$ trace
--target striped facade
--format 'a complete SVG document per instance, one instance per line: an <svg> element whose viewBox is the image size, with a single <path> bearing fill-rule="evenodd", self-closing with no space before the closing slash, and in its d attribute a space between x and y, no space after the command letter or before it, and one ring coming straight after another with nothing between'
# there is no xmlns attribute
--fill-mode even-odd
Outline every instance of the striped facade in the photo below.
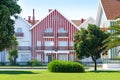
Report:
<svg viewBox="0 0 120 80"><path fill-rule="evenodd" d="M54 11L49 12L49 14L43 19L37 23L31 28L32 38L32 59L36 59L36 60L44 62L48 62L52 60L66 60L70 61L68 60L75 61L76 59L76 55L73 49L72 50L73 44L73 35L78 29L76 25L75 25L70 21L66 18L60 13L56 10L52 10ZM62 45L63 43L63 47Z"/></svg>

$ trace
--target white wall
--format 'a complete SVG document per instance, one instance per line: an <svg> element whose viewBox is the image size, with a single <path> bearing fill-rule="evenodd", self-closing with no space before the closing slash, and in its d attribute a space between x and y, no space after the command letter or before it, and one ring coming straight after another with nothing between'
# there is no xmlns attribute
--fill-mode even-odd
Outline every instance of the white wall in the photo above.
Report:
<svg viewBox="0 0 120 80"><path fill-rule="evenodd" d="M86 21L82 23L79 27L80 28L87 28L88 26L88 24L95 24L95 20L93 18L89 17L90 18L86 19Z"/></svg>
<svg viewBox="0 0 120 80"><path fill-rule="evenodd" d="M19 43L19 45L23 45L22 46L24 45L20 43L24 42L28 42L29 44L27 45L31 46L31 33L30 29L31 27L25 20L20 17L17 17L19 18L15 20L15 31L16 33L18 28L22 28L22 30L24 34L24 36L22 37L17 37L17 39ZM26 44L25 45L26 47Z"/></svg>
<svg viewBox="0 0 120 80"><path fill-rule="evenodd" d="M14 23L15 31L16 33L18 28L22 28L22 33L23 31L24 35L23 37L17 37L17 40L19 44L18 46L30 46L31 48L31 30L30 32L31 25L28 23L26 23L28 22L23 19L24 18L18 17L19 18L15 20L15 25ZM21 57L22 54L26 54L27 56L27 53L29 57L29 61L31 58L31 50L27 51L29 50L24 51L26 50L22 51L24 50L18 50L18 57L17 61L20 62L22 58Z"/></svg>

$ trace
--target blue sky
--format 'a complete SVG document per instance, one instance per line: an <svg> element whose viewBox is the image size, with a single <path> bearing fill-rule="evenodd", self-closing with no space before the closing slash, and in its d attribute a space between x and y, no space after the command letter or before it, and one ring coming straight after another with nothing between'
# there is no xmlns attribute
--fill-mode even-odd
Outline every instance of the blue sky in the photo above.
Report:
<svg viewBox="0 0 120 80"><path fill-rule="evenodd" d="M96 17L98 6L99 0L19 0L18 3L21 6L22 10L21 15L22 17L27 18L28 16L32 16L32 10L34 7L35 11L36 19L39 19L43 17L48 14L48 9L57 9L59 11L65 16L69 19L73 19L75 20L83 18L87 18L91 16L92 17L95 19L96 19Z"/></svg>

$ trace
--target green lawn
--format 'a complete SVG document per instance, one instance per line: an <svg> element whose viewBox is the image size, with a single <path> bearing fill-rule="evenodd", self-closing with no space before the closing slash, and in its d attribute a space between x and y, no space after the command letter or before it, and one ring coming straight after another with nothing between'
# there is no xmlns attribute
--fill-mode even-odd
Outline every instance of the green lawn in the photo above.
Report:
<svg viewBox="0 0 120 80"><path fill-rule="evenodd" d="M119 80L120 78L120 71L106 71L94 72L78 73L50 73L52 72L37 70L39 71L0 71L0 80Z"/></svg>

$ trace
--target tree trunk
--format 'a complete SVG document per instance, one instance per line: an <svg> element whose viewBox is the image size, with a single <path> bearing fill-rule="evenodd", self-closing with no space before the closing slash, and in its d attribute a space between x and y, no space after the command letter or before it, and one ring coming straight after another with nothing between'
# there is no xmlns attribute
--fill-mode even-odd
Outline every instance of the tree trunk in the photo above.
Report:
<svg viewBox="0 0 120 80"><path fill-rule="evenodd" d="M94 64L95 64L94 67L94 71L97 71L97 64L95 59Z"/></svg>
<svg viewBox="0 0 120 80"><path fill-rule="evenodd" d="M94 71L97 71L97 63L95 58L93 56L92 59L94 63Z"/></svg>

